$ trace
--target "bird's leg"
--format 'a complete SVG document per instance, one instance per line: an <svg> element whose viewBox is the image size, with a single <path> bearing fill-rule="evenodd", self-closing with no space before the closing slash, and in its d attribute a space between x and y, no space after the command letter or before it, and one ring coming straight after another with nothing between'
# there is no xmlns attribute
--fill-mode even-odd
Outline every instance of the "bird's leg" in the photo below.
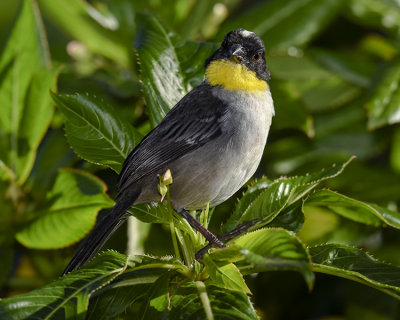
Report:
<svg viewBox="0 0 400 320"><path fill-rule="evenodd" d="M220 235L217 236L219 240L223 241L227 241L240 235L247 231L249 228L253 226L260 221L262 220L260 219L253 219L255 220L247 221L243 222L236 227L236 228L231 231L224 234ZM212 248L214 244L210 243L198 251L195 255L196 261L197 259L200 263L202 260L202 258L204 254L208 252L208 250Z"/></svg>
<svg viewBox="0 0 400 320"><path fill-rule="evenodd" d="M176 210L191 226L199 232L208 240L211 247L215 246L220 247L225 247L226 245L214 234L206 228L192 216L189 212L184 209L179 209L177 210Z"/></svg>

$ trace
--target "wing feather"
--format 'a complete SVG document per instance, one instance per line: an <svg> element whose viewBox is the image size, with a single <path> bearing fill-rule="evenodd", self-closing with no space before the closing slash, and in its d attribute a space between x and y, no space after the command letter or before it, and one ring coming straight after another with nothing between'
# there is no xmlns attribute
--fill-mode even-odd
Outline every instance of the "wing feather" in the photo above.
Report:
<svg viewBox="0 0 400 320"><path fill-rule="evenodd" d="M155 174L169 163L199 148L208 142L220 136L223 132L223 123L226 119L228 108L221 100L211 94L211 86L203 84L190 92L168 113L161 123L146 136L129 155L125 161L123 168L120 174L118 186L121 193L132 184L144 177L150 174Z"/></svg>

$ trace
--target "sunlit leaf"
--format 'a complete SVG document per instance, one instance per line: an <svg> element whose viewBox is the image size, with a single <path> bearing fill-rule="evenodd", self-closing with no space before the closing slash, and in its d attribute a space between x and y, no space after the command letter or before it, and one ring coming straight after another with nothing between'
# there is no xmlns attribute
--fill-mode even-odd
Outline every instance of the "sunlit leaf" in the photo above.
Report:
<svg viewBox="0 0 400 320"><path fill-rule="evenodd" d="M176 50L168 33L161 24L154 16L147 14L137 14L137 32L134 46L138 53L138 57L140 61L140 78L143 84L143 91L148 107L150 119L153 126L159 123L168 111L171 108L181 99L188 90L184 83L177 56Z"/></svg>
<svg viewBox="0 0 400 320"><path fill-rule="evenodd" d="M251 221L255 219L260 219L265 224L271 222L281 211L299 200L306 195L322 181L335 177L340 174L351 160L339 165L335 165L328 169L302 176L285 178L278 179L271 183L261 180L251 187L244 195L244 204L239 203L236 209L224 226L224 230L228 231L232 229L240 223L244 221Z"/></svg>
<svg viewBox="0 0 400 320"><path fill-rule="evenodd" d="M0 60L0 72L1 76L0 87L0 141L0 159L9 170L13 171L19 184L24 183L32 168L38 146L49 125L53 113L52 102L49 96L49 89L55 90L55 82L58 71L51 67L46 38L38 8L35 1L23 1L22 9L9 40Z"/></svg>
<svg viewBox="0 0 400 320"><path fill-rule="evenodd" d="M309 254L307 250L300 240L286 230L270 228L266 229L261 229L244 235L230 242L227 248L218 249L210 254L211 258L216 261L235 262L241 271L246 274L266 271L287 270L293 270L301 273L310 289L313 287L314 277L311 267Z"/></svg>
<svg viewBox="0 0 400 320"><path fill-rule="evenodd" d="M176 36L162 25L154 16L147 14L137 14L137 32L135 42L135 49L137 50L140 67L140 78L143 84L143 93L146 99L151 123L154 126L158 124L169 110L190 90L201 82L203 78L203 68L205 60L215 48L215 44L199 44L192 42L185 43L177 41Z"/></svg>
<svg viewBox="0 0 400 320"><path fill-rule="evenodd" d="M44 249L57 248L66 246L78 241L84 237L95 224L97 214L100 209L113 206L113 201L105 194L106 186L97 178L86 172L68 169L60 170L52 190L47 193L46 200L49 206L41 212L37 213L37 218L18 232L16 236L18 241L28 247Z"/></svg>
<svg viewBox="0 0 400 320"><path fill-rule="evenodd" d="M232 263L224 264L220 266L209 257L209 255L206 255L203 260L204 263L211 278L205 283L208 285L213 285L218 287L227 289L246 293L250 293L250 290L245 283L242 275L236 266Z"/></svg>
<svg viewBox="0 0 400 320"><path fill-rule="evenodd" d="M101 54L123 66L129 66L131 62L130 51L129 52L131 39L125 39L120 35L124 32L116 32L120 27L117 20L112 16L103 16L97 9L87 2L76 0L61 0L56 2L49 0L41 0L40 5L45 14L52 22L74 38L86 44L93 52Z"/></svg>
<svg viewBox="0 0 400 320"><path fill-rule="evenodd" d="M94 163L109 166L117 172L119 172L125 159L128 155L139 142L142 137L126 120L121 117L109 106L99 99L79 94L71 95L60 95L52 94L53 98L64 115L67 121L65 123L67 136L67 140L77 154L84 159Z"/></svg>
<svg viewBox="0 0 400 320"><path fill-rule="evenodd" d="M390 62L383 71L380 72L376 79L377 83L373 91L372 95L367 102L367 107L369 112L368 127L371 129L375 129L384 125L398 123L400 122L400 57L397 57Z"/></svg>

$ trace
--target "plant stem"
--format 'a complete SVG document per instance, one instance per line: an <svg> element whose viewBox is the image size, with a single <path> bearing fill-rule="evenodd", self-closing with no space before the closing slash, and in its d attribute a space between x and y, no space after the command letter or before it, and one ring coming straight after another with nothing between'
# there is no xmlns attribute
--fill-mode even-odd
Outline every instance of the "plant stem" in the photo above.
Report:
<svg viewBox="0 0 400 320"><path fill-rule="evenodd" d="M176 232L180 240L181 245L183 252L185 263L187 267L191 268L193 264L193 253L191 253L187 245L183 235L179 229L176 229Z"/></svg>
<svg viewBox="0 0 400 320"><path fill-rule="evenodd" d="M140 241L141 234L139 226L139 222L135 217L131 216L129 216L127 220L127 254L130 255L143 253L139 245Z"/></svg>
<svg viewBox="0 0 400 320"><path fill-rule="evenodd" d="M209 203L208 201L204 214L204 219L203 223L204 227L208 228L208 223L209 207Z"/></svg>
<svg viewBox="0 0 400 320"><path fill-rule="evenodd" d="M174 224L172 217L170 217L170 229L172 241L174 249L175 254L177 259L181 260L181 258L178 245L177 242L176 236L176 232Z"/></svg>
<svg viewBox="0 0 400 320"><path fill-rule="evenodd" d="M174 249L175 255L177 259L181 260L181 257L179 249L177 242L176 235L176 231L173 219L173 209L171 204L170 199L169 187L168 186L167 197L169 212L169 220L171 236Z"/></svg>
<svg viewBox="0 0 400 320"><path fill-rule="evenodd" d="M200 281L196 281L195 283L205 312L207 320L214 320L214 317L211 308L210 302L206 289L204 282Z"/></svg>

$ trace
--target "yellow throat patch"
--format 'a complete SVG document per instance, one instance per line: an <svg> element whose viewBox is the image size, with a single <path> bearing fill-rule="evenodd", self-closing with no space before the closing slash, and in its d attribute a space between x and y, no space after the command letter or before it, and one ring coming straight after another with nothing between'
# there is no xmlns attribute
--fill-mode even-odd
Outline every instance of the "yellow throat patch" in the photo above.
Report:
<svg viewBox="0 0 400 320"><path fill-rule="evenodd" d="M215 60L210 63L207 68L205 74L206 79L210 84L214 86L218 85L222 86L227 90L254 90L259 91L268 89L268 85L267 82L262 80L257 77L255 72L248 69L240 64L231 61L225 60Z"/></svg>

